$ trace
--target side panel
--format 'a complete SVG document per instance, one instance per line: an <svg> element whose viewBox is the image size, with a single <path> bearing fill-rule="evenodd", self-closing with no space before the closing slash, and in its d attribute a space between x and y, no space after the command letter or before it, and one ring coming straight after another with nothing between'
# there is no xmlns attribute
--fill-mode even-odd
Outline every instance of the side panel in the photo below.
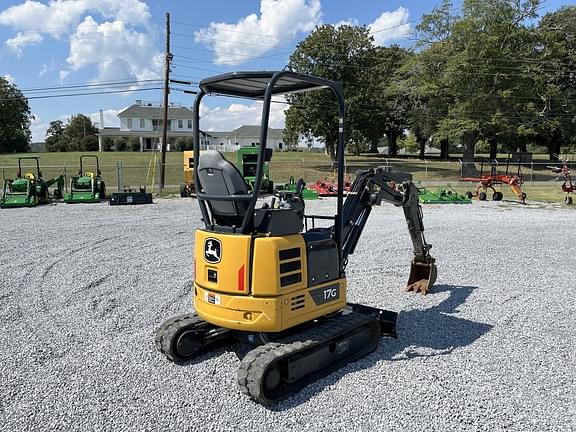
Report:
<svg viewBox="0 0 576 432"><path fill-rule="evenodd" d="M286 329L342 309L346 306L346 279L343 278L338 280L334 280L327 283L304 289L284 296L284 300L282 303L282 327Z"/></svg>
<svg viewBox="0 0 576 432"><path fill-rule="evenodd" d="M194 171L193 166L194 168L194 160L193 151L184 151L183 154L184 180L186 184L190 184L194 182L193 175Z"/></svg>
<svg viewBox="0 0 576 432"><path fill-rule="evenodd" d="M332 313L344 308L346 304L346 283L344 278L308 289L306 288L276 297L259 297L222 294L205 289L195 284L194 289L194 302L195 310L201 318L214 325L237 330L255 332L278 332Z"/></svg>
<svg viewBox="0 0 576 432"><path fill-rule="evenodd" d="M255 239L254 246L252 282L251 291L254 296L276 296L300 290L306 287L307 275L306 252L304 240L300 234L279 237L259 237Z"/></svg>
<svg viewBox="0 0 576 432"><path fill-rule="evenodd" d="M195 282L202 287L213 291L238 295L249 295L250 250L251 244L251 235L232 235L205 231L198 229L195 233Z"/></svg>

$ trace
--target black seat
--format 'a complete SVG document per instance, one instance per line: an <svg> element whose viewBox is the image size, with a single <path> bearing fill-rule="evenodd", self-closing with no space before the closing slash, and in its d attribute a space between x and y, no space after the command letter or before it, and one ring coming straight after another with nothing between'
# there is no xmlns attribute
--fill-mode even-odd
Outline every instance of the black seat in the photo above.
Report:
<svg viewBox="0 0 576 432"><path fill-rule="evenodd" d="M248 194L248 187L239 170L218 151L212 150L201 151L198 163L198 175L201 188L205 194L212 195L243 195ZM227 201L207 200L212 215L216 224L227 226L240 226L249 204L249 200L243 201Z"/></svg>

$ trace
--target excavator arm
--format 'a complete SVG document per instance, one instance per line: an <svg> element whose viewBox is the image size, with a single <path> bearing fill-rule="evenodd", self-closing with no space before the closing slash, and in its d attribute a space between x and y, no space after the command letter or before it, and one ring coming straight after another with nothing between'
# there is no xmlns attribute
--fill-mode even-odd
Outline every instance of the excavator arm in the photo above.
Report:
<svg viewBox="0 0 576 432"><path fill-rule="evenodd" d="M434 283L437 275L435 260L430 254L431 245L425 241L422 210L418 200L418 191L415 185L409 180L405 180L400 183L385 172L384 167L363 171L359 171L343 206L344 223L343 228L343 245L341 255L343 263L347 263L347 258L354 250L368 219L372 206L379 205L384 201L403 208L404 213L413 246L414 257L406 290L426 294Z"/></svg>

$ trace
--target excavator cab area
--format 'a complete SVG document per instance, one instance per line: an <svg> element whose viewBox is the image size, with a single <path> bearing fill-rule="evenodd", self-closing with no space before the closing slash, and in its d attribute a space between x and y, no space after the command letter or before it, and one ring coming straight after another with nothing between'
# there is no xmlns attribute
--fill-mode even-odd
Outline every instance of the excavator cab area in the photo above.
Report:
<svg viewBox="0 0 576 432"><path fill-rule="evenodd" d="M417 189L408 179L401 189L394 187L392 180L382 168L359 171L344 201L344 183L345 104L341 85L337 82L284 70L276 71L227 73L202 80L194 104L194 182L203 224L195 233L193 298L195 312L166 320L157 330L155 342L158 350L173 362L184 362L224 344L239 342L251 348L238 369L238 383L242 392L263 405L272 404L293 394L310 382L373 351L383 336L396 337L396 312L347 302L346 267L367 222L372 207L384 201L403 208L414 250L408 289L426 293L436 280L436 266L423 235L422 211L418 203ZM302 193L305 183L299 180L295 192L280 192L264 203L260 198L268 151L266 146L270 107L274 95L329 89L334 94L338 108L337 191L334 215L306 215ZM249 186L238 168L217 151L200 150L200 103L206 95L247 98L263 101L260 136L253 183ZM328 227L316 228L314 222L319 219L328 221Z"/></svg>

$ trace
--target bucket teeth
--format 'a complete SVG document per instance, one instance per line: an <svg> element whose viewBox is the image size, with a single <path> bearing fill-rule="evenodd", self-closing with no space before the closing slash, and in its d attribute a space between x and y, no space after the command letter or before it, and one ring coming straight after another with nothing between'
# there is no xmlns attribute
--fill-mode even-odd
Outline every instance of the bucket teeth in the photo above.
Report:
<svg viewBox="0 0 576 432"><path fill-rule="evenodd" d="M437 268L434 262L427 263L413 261L412 264L408 282L405 290L408 292L412 291L416 293L420 292L424 295L426 295L435 282L437 275Z"/></svg>

